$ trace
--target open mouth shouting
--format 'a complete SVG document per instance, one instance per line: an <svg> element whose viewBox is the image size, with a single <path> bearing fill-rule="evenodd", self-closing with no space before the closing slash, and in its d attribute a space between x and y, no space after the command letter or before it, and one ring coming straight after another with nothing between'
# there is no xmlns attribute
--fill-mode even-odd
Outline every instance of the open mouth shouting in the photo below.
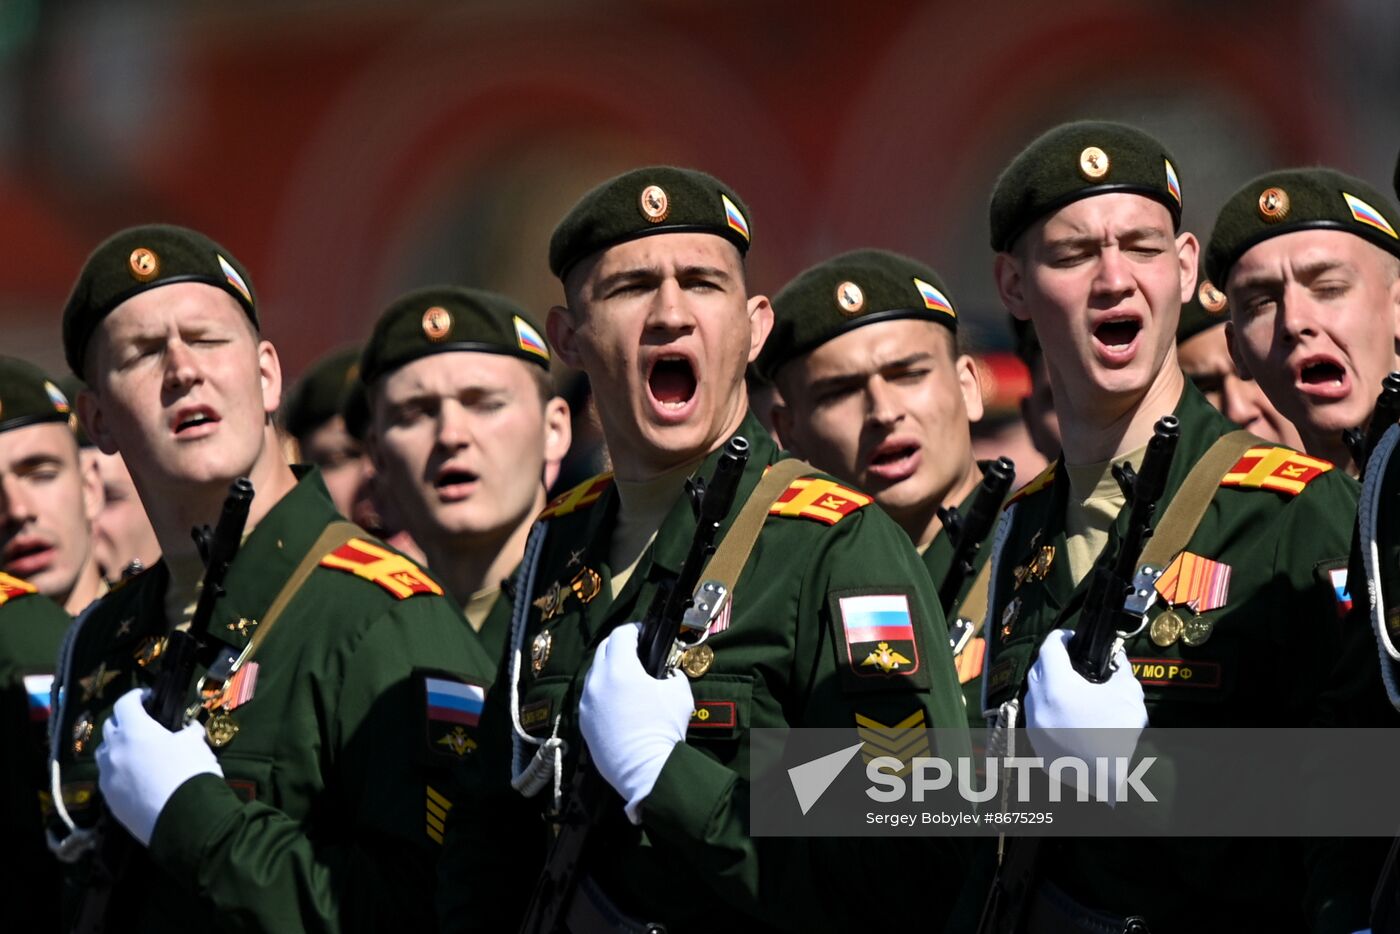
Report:
<svg viewBox="0 0 1400 934"><path fill-rule="evenodd" d="M916 472L921 462L921 446L915 441L911 439L892 437L875 446L867 456L865 465L867 474L872 479L891 484L905 480Z"/></svg>
<svg viewBox="0 0 1400 934"><path fill-rule="evenodd" d="M47 569L52 563L55 557L55 549L49 542L34 536L22 536L13 539L5 545L2 555L4 567L10 572L21 577L31 577Z"/></svg>
<svg viewBox="0 0 1400 934"><path fill-rule="evenodd" d="M1096 323L1092 332L1094 348L1101 360L1111 365L1121 365L1130 362L1134 357L1139 345L1139 336L1142 332L1143 326L1141 319L1136 315L1125 313L1110 313Z"/></svg>
<svg viewBox="0 0 1400 934"><path fill-rule="evenodd" d="M685 355L676 353L663 353L653 359L647 373L648 398L654 415L660 421L671 424L684 422L694 409L698 393L698 379L693 361Z"/></svg>
<svg viewBox="0 0 1400 934"><path fill-rule="evenodd" d="M434 480L434 486L440 500L444 502L457 502L467 499L476 491L480 476L467 469L448 465L439 470Z"/></svg>
<svg viewBox="0 0 1400 934"><path fill-rule="evenodd" d="M170 421L170 428L177 438L183 441L203 438L213 433L221 419L215 410L205 405L181 407Z"/></svg>
<svg viewBox="0 0 1400 934"><path fill-rule="evenodd" d="M1294 366L1295 386L1303 395L1319 400L1332 400L1346 398L1351 392L1351 381L1348 371L1342 363L1334 357L1327 355L1312 355L1301 360Z"/></svg>

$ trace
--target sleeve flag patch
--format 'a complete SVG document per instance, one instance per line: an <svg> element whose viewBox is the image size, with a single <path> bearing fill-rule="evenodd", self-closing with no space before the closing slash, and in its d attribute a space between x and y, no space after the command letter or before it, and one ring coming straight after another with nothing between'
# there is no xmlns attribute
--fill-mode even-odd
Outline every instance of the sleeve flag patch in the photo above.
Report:
<svg viewBox="0 0 1400 934"><path fill-rule="evenodd" d="M798 478L777 499L770 508L770 515L807 518L833 525L849 514L873 502L871 497L842 486L833 481L822 479Z"/></svg>
<svg viewBox="0 0 1400 934"><path fill-rule="evenodd" d="M402 555L356 537L322 559L321 566L345 571L375 583L401 600L423 593L442 595L443 589L411 560Z"/></svg>
<svg viewBox="0 0 1400 934"><path fill-rule="evenodd" d="M1292 495L1300 494L1309 482L1334 468L1331 462L1303 454L1284 447L1256 447L1250 449L1221 480L1220 486L1247 488L1267 489Z"/></svg>
<svg viewBox="0 0 1400 934"><path fill-rule="evenodd" d="M907 594L872 594L841 597L838 602L851 670L860 677L884 677L913 675L919 668L919 657L914 626Z"/></svg>

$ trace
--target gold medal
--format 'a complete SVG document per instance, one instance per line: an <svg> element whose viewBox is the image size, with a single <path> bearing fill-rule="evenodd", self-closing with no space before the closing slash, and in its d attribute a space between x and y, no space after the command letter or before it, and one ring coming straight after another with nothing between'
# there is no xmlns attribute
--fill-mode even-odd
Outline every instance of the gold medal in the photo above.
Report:
<svg viewBox="0 0 1400 934"><path fill-rule="evenodd" d="M533 605L541 610L541 621L548 621L561 613L568 594L572 591L563 589L560 584L556 581L547 589L543 595L533 601Z"/></svg>
<svg viewBox="0 0 1400 934"><path fill-rule="evenodd" d="M1001 623L1001 635L1002 639L1006 639L1010 637L1014 625L1018 617L1022 602L1021 597L1015 597L1007 606L1002 614Z"/></svg>
<svg viewBox="0 0 1400 934"><path fill-rule="evenodd" d="M227 711L220 711L209 718L205 725L207 738L211 746L218 748L225 746L233 739L240 729L239 725Z"/></svg>
<svg viewBox="0 0 1400 934"><path fill-rule="evenodd" d="M1182 638L1188 646L1197 647L1205 643L1210 637L1213 631L1214 622L1198 614L1185 623Z"/></svg>
<svg viewBox="0 0 1400 934"><path fill-rule="evenodd" d="M75 755L81 754L89 741L94 729L94 724L91 714L85 712L78 717L72 729L72 748Z"/></svg>
<svg viewBox="0 0 1400 934"><path fill-rule="evenodd" d="M1181 637L1185 625L1179 614L1172 610L1167 610L1156 617L1150 627L1150 636L1154 644L1160 647L1165 648L1175 644Z"/></svg>
<svg viewBox="0 0 1400 934"><path fill-rule="evenodd" d="M548 630L543 630L533 639L531 647L531 670L538 676L547 663L552 645L552 633Z"/></svg>
<svg viewBox="0 0 1400 934"><path fill-rule="evenodd" d="M1045 545L1039 550L1031 561L1027 569L1027 575L1031 580L1038 581L1044 580L1048 575L1053 564L1056 552L1055 547L1050 545Z"/></svg>
<svg viewBox="0 0 1400 934"><path fill-rule="evenodd" d="M570 584L571 589L582 603L587 604L597 597L602 588L600 575L591 568L584 567L575 575Z"/></svg>
<svg viewBox="0 0 1400 934"><path fill-rule="evenodd" d="M145 668L161 655L166 645L166 637L146 636L138 645L133 653L133 658L140 667Z"/></svg>
<svg viewBox="0 0 1400 934"><path fill-rule="evenodd" d="M710 668L714 660L715 654L707 642L688 648L682 653L680 665L686 674L693 679L697 679L703 676Z"/></svg>

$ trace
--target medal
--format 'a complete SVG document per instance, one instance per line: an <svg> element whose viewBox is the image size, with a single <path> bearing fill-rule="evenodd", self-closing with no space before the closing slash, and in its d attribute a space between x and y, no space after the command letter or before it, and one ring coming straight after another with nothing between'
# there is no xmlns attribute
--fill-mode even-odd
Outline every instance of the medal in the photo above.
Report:
<svg viewBox="0 0 1400 934"><path fill-rule="evenodd" d="M1210 637L1213 631L1214 622L1198 614L1185 623L1182 639L1188 646L1197 647L1205 643Z"/></svg>
<svg viewBox="0 0 1400 934"><path fill-rule="evenodd" d="M1007 606L1002 614L1001 623L1001 635L1003 639L1009 638L1011 634L1013 626L1018 617L1022 602L1021 597L1015 597Z"/></svg>
<svg viewBox="0 0 1400 934"><path fill-rule="evenodd" d="M1034 581L1044 580L1048 575L1054 561L1056 550L1054 546L1044 545L1037 553L1026 568L1026 577Z"/></svg>
<svg viewBox="0 0 1400 934"><path fill-rule="evenodd" d="M590 568L584 567L575 575L570 584L570 588L582 603L587 604L597 597L602 588L601 577L597 572Z"/></svg>
<svg viewBox="0 0 1400 934"><path fill-rule="evenodd" d="M703 676L710 668L716 655L707 643L703 643L689 648L682 653L680 665L684 672L693 679L697 679Z"/></svg>
<svg viewBox="0 0 1400 934"><path fill-rule="evenodd" d="M72 748L75 755L81 754L85 748L94 730L94 723L90 713L84 711L75 722L72 731Z"/></svg>
<svg viewBox="0 0 1400 934"><path fill-rule="evenodd" d="M548 630L543 630L533 639L531 647L531 670L538 676L548 661L552 645L552 633Z"/></svg>
<svg viewBox="0 0 1400 934"><path fill-rule="evenodd" d="M1167 610L1156 617L1150 627L1150 636L1154 644L1160 647L1165 648L1174 644L1181 638L1185 625L1179 614L1172 610Z"/></svg>
<svg viewBox="0 0 1400 934"><path fill-rule="evenodd" d="M541 621L548 621L561 613L568 595L571 591L563 589L557 581L547 589L543 595L533 601L533 605L541 610Z"/></svg>
<svg viewBox="0 0 1400 934"><path fill-rule="evenodd" d="M239 725L227 711L220 711L209 718L205 725L206 735L211 746L218 748L225 746L233 739L240 729Z"/></svg>

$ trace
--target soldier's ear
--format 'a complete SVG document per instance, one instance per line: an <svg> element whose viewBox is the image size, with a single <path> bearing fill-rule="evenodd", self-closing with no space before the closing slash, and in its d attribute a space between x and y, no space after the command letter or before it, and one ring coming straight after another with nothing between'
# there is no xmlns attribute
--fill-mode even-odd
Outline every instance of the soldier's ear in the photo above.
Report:
<svg viewBox="0 0 1400 934"><path fill-rule="evenodd" d="M1395 351L1400 358L1400 260L1392 260L1395 276L1389 290L1389 295L1394 323Z"/></svg>
<svg viewBox="0 0 1400 934"><path fill-rule="evenodd" d="M568 402L561 397L555 396L546 402L544 412L544 448L546 468L555 467L553 472L557 477L557 468L567 453L571 444L571 412Z"/></svg>
<svg viewBox="0 0 1400 934"><path fill-rule="evenodd" d="M1000 252L995 255L994 272L998 294L1004 306L1011 315L1019 320L1031 320L1025 303L1022 261L1020 257L1010 252Z"/></svg>
<svg viewBox="0 0 1400 934"><path fill-rule="evenodd" d="M1195 295L1198 273L1199 241L1191 232L1183 232L1176 240L1179 263L1181 287L1181 300L1183 304L1189 302Z"/></svg>
<svg viewBox="0 0 1400 934"><path fill-rule="evenodd" d="M776 399L770 410L770 421L780 447L800 458L807 456L801 450L793 431L793 412L786 403Z"/></svg>
<svg viewBox="0 0 1400 934"><path fill-rule="evenodd" d="M546 330L550 346L558 357L568 366L575 369L582 369L577 351L576 340L577 331L572 311L566 307L555 305L549 310L546 320Z"/></svg>
<svg viewBox="0 0 1400 934"><path fill-rule="evenodd" d="M752 364L757 358L772 329L774 322L773 310L769 299L761 294L748 298L747 309L751 332L751 346L747 361Z"/></svg>
<svg viewBox="0 0 1400 934"><path fill-rule="evenodd" d="M955 364L958 381L964 403L968 421L974 423L980 421L984 414L984 405L980 380L980 372L973 357L964 353L956 359Z"/></svg>
<svg viewBox="0 0 1400 934"><path fill-rule="evenodd" d="M99 399L95 391L90 388L85 388L79 392L77 400L79 418L84 428L102 453L112 455L118 452L116 444L108 429Z"/></svg>
<svg viewBox="0 0 1400 934"><path fill-rule="evenodd" d="M257 348L264 412L270 417L276 413L281 403L282 387L282 377L279 358L276 349L269 341L263 340L258 343Z"/></svg>
<svg viewBox="0 0 1400 934"><path fill-rule="evenodd" d="M1232 321L1226 321L1224 326L1227 349L1237 372L1241 379L1248 381L1253 379L1248 367L1239 350Z"/></svg>

